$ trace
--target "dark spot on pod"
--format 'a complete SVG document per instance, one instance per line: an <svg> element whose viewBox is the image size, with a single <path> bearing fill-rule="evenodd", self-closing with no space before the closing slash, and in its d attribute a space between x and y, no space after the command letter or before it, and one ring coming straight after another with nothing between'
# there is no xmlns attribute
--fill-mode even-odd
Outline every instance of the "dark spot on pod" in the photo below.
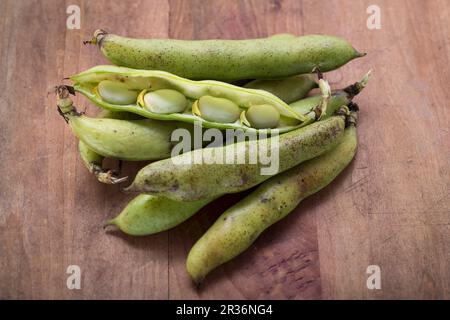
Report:
<svg viewBox="0 0 450 320"><path fill-rule="evenodd" d="M268 199L264 197L263 196L260 200L261 203L266 203L270 200Z"/></svg>
<svg viewBox="0 0 450 320"><path fill-rule="evenodd" d="M176 183L172 185L171 190L171 191L175 191L179 189L179 185L180 184Z"/></svg>
<svg viewBox="0 0 450 320"><path fill-rule="evenodd" d="M242 185L245 185L249 180L249 176L245 173L241 171L241 181Z"/></svg>
<svg viewBox="0 0 450 320"><path fill-rule="evenodd" d="M117 133L117 130L115 129L112 131L115 133Z"/></svg>

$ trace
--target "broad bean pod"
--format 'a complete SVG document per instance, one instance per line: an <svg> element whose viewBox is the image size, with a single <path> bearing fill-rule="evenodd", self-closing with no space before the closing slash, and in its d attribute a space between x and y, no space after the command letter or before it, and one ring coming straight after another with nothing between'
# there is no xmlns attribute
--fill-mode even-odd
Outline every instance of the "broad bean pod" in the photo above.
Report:
<svg viewBox="0 0 450 320"><path fill-rule="evenodd" d="M212 154L237 160L242 155L247 155L252 151L250 141L244 141L221 147L210 148L206 154L204 149L191 151L178 156L152 163L141 169L137 174L133 182L125 191L144 193L162 196L179 201L192 201L206 199L228 193L234 193L248 189L270 178L271 174L262 175L261 170L264 166L261 162L251 163L247 161L231 164L212 162L208 162L207 158ZM342 116L333 116L323 121L320 121L277 137L273 137L257 141L272 147L277 143L279 169L274 174L285 171L305 161L318 156L334 147L341 140L344 130L344 120ZM204 159L203 163L198 164L192 159Z"/></svg>
<svg viewBox="0 0 450 320"><path fill-rule="evenodd" d="M311 73L316 67L323 72L334 70L354 59L366 55L354 49L349 42L342 38L326 35L309 35L297 37L287 34L277 35L265 38L238 40L186 40L164 39L135 39L115 35L99 29L95 31L92 39L86 43L97 44L108 60L116 65L138 69L161 70L169 72L191 79L211 79L228 81L243 79L269 79L287 77L298 74Z"/></svg>
<svg viewBox="0 0 450 320"><path fill-rule="evenodd" d="M148 235L164 231L173 228L186 220L192 216L208 203L214 200L213 198L186 202L178 201L158 196L144 194L140 194L130 201L120 214L114 218L107 221L106 226L113 225L120 229L123 233L136 236Z"/></svg>
<svg viewBox="0 0 450 320"><path fill-rule="evenodd" d="M122 111L135 113L147 118L159 120L173 120L192 123L199 122L205 127L223 129L237 129L254 131L269 130L275 128L282 132L287 132L299 128L307 118L303 115L296 112L287 104L271 93L261 90L244 88L221 82L209 80L199 81L188 80L166 72L160 71L138 70L114 66L98 66L71 77L74 84L74 90L80 92L97 105L105 109L113 111ZM255 129L241 122L239 115L243 113L250 107L257 105L269 105L276 109L279 119L277 125L272 128Z"/></svg>
<svg viewBox="0 0 450 320"><path fill-rule="evenodd" d="M118 177L118 172L114 170L103 168L103 161L105 157L97 153L91 149L81 140L79 140L78 147L78 151L83 163L90 173L91 173L96 177L98 181L107 184L117 184L126 181L128 177ZM107 110L102 110L97 116L97 118L119 119L122 120L136 120L143 118L138 115L124 112L114 112Z"/></svg>

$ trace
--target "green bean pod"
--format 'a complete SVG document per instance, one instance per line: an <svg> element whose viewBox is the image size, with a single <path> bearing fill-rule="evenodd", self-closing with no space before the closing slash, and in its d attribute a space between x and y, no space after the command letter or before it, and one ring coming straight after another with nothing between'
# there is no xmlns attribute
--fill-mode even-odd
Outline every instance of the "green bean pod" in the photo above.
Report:
<svg viewBox="0 0 450 320"><path fill-rule="evenodd" d="M177 201L162 197L144 194L140 194L127 204L120 214L111 220L107 221L106 225L114 225L126 234L137 236L148 235L168 230L180 224L192 216L203 207L214 199L208 199L185 202Z"/></svg>
<svg viewBox="0 0 450 320"><path fill-rule="evenodd" d="M156 160L170 157L170 153L172 148L171 135L173 130L177 128L176 123L163 123L149 119L139 120L122 120L116 119L94 118L87 117L77 112L69 96L69 89L65 86L61 86L57 88L58 103L59 111L70 126L73 132L89 149L102 156L124 160Z"/></svg>
<svg viewBox="0 0 450 320"><path fill-rule="evenodd" d="M312 74L306 74L280 79L268 80L264 80L258 79L247 83L242 87L253 89L265 90L273 94L278 97L285 102L289 104L300 99L304 98L308 93L308 92L317 87L317 84Z"/></svg>
<svg viewBox="0 0 450 320"><path fill-rule="evenodd" d="M224 212L208 230L195 244L189 252L186 265L188 273L195 283L199 284L207 274L220 265L232 259L246 250L258 237L263 231L292 212L303 199L319 191L333 181L336 177L350 162L356 153L357 143L356 128L352 125L345 130L344 136L339 145L325 154L306 162L270 179L257 188L254 192Z"/></svg>
<svg viewBox="0 0 450 320"><path fill-rule="evenodd" d="M289 35L274 36L266 38L239 40L192 40L158 39L134 39L111 34L103 30L96 30L93 39L85 43L97 44L108 60L116 65L138 69L161 70L173 73L189 79L209 79L229 81L243 79L268 79L288 77L298 74L311 73L316 67L323 72L334 70L354 59L366 55L357 51L343 38L325 35L311 35L296 37Z"/></svg>
<svg viewBox="0 0 450 320"><path fill-rule="evenodd" d="M253 163L246 161L231 164L209 161L208 156L212 154L220 157L235 160L254 151L254 141L245 141L221 147L210 148L191 151L174 157L149 164L138 172L133 182L125 191L130 192L136 192L157 195L180 201L192 201L211 198L222 194L239 192L250 188L268 179L271 175L285 171L305 161L315 157L329 150L337 144L342 137L344 129L344 119L340 116L334 116L326 120L314 123L306 127L278 136L257 141L264 145L276 148L278 152L277 158L278 162L277 171L273 173L261 174L263 168L268 168L260 162ZM203 163L195 163L196 159L201 159Z"/></svg>
<svg viewBox="0 0 450 320"><path fill-rule="evenodd" d="M79 140L78 147L79 154L81 159L83 163L90 173L91 173L96 177L99 182L107 184L117 184L126 181L128 177L118 177L116 170L107 169L103 168L102 164L105 157L101 155L92 150L81 140ZM143 119L139 115L123 112L112 112L108 110L102 110L97 116L97 118L119 119L122 120L134 120Z"/></svg>
<svg viewBox="0 0 450 320"><path fill-rule="evenodd" d="M194 81L186 79L161 71L137 70L113 66L98 66L71 77L74 84L74 90L81 93L97 105L108 110L135 113L147 118L159 120L173 120L191 123L200 122L204 127L222 129L239 129L247 131L263 131L268 129L258 129L249 127L243 124L237 119L233 122L224 121L220 119L229 119L220 115L228 110L222 110L222 103L218 102L217 106L211 106L212 112L207 113L213 116L206 119L200 114L195 112L194 107L203 97L210 96L218 101L226 100L238 106L241 112L254 105L268 104L275 108L280 115L280 121L277 129L281 132L288 132L303 126L302 121L308 120L305 116L297 113L279 98L268 92L261 90L243 88L226 83L215 81ZM186 105L182 111L181 104L175 107L180 112L166 113L162 109L165 105L169 107L170 103L162 103L164 97L158 93L164 90L171 90L186 97ZM162 104L155 108L147 104L159 100ZM147 94L157 94L157 99L147 99ZM173 103L183 103L180 99L173 97ZM136 102L129 104L120 104L129 102L136 96ZM165 99L171 99L167 94Z"/></svg>

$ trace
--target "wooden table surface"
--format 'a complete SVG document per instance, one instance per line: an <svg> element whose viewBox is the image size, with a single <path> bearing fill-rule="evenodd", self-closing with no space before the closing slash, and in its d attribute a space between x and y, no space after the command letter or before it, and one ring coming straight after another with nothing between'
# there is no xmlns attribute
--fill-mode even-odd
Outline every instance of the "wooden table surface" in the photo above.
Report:
<svg viewBox="0 0 450 320"><path fill-rule="evenodd" d="M0 298L63 299L131 299L221 299L337 299L450 298L450 68L450 8L448 0L376 1L333 0L213 1L110 1L2 0L0 6ZM368 55L326 75L334 88L345 86L359 78L370 68L375 73L368 87L355 101L361 106L359 129L359 149L356 159L329 187L300 204L292 214L265 232L247 252L214 272L200 291L193 288L185 270L186 255L193 244L224 209L243 196L235 195L221 199L173 230L152 236L135 238L102 230L102 222L118 213L132 197L121 193L119 187L100 185L84 168L76 151L77 141L57 112L52 88L68 76L106 61L95 48L81 45L99 27L115 33L137 37L164 37L188 39L260 37L282 32L301 34L322 33L342 36ZM66 29L66 7L76 3L81 9L81 29ZM66 285L68 265L78 265L81 270L81 290L69 290ZM381 269L381 289L370 290L366 286L368 265L378 265ZM374 3L381 9L381 29L369 30L367 8ZM98 109L79 96L75 101L92 115ZM140 164L125 165L125 173L133 174Z"/></svg>

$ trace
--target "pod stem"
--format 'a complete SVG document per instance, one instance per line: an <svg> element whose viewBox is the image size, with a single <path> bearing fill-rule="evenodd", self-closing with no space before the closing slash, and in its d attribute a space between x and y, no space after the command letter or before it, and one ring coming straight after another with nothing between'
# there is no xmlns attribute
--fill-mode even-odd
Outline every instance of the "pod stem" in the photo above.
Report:
<svg viewBox="0 0 450 320"><path fill-rule="evenodd" d="M317 66L313 68L312 73L316 73L318 80L324 79L323 78L323 73L320 71L319 66L318 68Z"/></svg>
<svg viewBox="0 0 450 320"><path fill-rule="evenodd" d="M320 102L318 107L315 110L316 115L319 114L318 120L321 120L326 114L328 103L330 99L331 95L331 89L329 83L325 80L320 78L319 82L319 86L322 96L322 98Z"/></svg>
<svg viewBox="0 0 450 320"><path fill-rule="evenodd" d="M349 115L346 118L346 127L353 126L357 126L358 119L358 115L356 111L350 111Z"/></svg>
<svg viewBox="0 0 450 320"><path fill-rule="evenodd" d="M102 160L98 161L98 160L93 161L85 160L85 164L91 174L92 173L96 178L100 182L106 184L118 184L124 182L128 179L128 176L123 177L119 177L121 170L121 164L118 170L106 169L102 168ZM120 160L119 164L123 163Z"/></svg>
<svg viewBox="0 0 450 320"><path fill-rule="evenodd" d="M112 226L116 226L116 222L115 218L113 218L108 220L103 224L103 228L105 231L108 227Z"/></svg>
<svg viewBox="0 0 450 320"><path fill-rule="evenodd" d="M369 70L363 77L361 80L343 89L343 91L347 93L348 94L350 99L351 99L360 93L367 85L370 78L372 74L372 70Z"/></svg>
<svg viewBox="0 0 450 320"><path fill-rule="evenodd" d="M204 277L194 278L191 276L191 279L194 286L196 290L200 290L203 283Z"/></svg>
<svg viewBox="0 0 450 320"><path fill-rule="evenodd" d="M101 45L104 38L108 33L108 32L102 29L98 29L94 31L93 37L89 40L83 41L83 42L84 45L89 44L102 46Z"/></svg>
<svg viewBox="0 0 450 320"><path fill-rule="evenodd" d="M67 123L69 120L69 115L76 116L82 115L76 109L70 96L71 95L76 95L73 87L65 85L60 85L55 87L55 91L57 102L57 109L59 113L64 119Z"/></svg>
<svg viewBox="0 0 450 320"><path fill-rule="evenodd" d="M107 184L118 184L124 182L128 180L128 176L121 177L119 178L117 173L113 170L107 169L98 168L98 170L95 170L93 173L97 178L100 182Z"/></svg>
<svg viewBox="0 0 450 320"><path fill-rule="evenodd" d="M353 101L349 103L348 106L349 110L354 112L358 112L360 108L359 109L359 105L355 103Z"/></svg>
<svg viewBox="0 0 450 320"><path fill-rule="evenodd" d="M356 53L356 58L358 58L366 56L368 54L365 52L360 52L356 50L355 49Z"/></svg>
<svg viewBox="0 0 450 320"><path fill-rule="evenodd" d="M336 111L336 115L345 117L345 127L354 126L358 125L357 124L358 117L356 112L360 109L359 108L356 104L352 104L348 106L343 105Z"/></svg>

